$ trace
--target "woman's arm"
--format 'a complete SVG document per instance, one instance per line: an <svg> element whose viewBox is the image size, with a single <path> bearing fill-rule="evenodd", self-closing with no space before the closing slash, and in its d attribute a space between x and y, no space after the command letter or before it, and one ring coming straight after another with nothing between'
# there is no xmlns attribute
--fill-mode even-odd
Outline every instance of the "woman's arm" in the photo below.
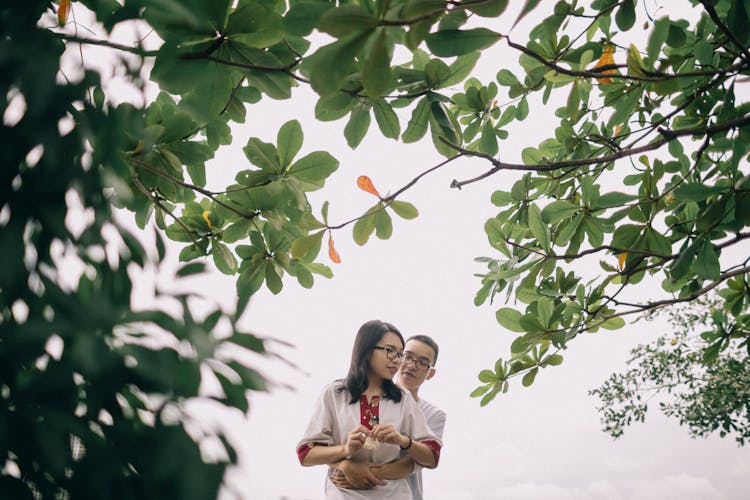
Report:
<svg viewBox="0 0 750 500"><path fill-rule="evenodd" d="M330 464L349 457L361 449L368 434L369 430L361 424L349 433L346 443L340 445L318 446L312 446L301 461L303 466L308 466Z"/></svg>

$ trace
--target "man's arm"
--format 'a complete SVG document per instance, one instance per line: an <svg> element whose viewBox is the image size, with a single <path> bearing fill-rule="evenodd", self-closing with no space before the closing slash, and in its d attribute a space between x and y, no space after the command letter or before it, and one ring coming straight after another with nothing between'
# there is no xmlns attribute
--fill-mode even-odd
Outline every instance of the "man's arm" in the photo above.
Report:
<svg viewBox="0 0 750 500"><path fill-rule="evenodd" d="M404 478L412 474L414 470L414 460L407 456L406 456L378 466L373 466L371 469L376 477L387 480L391 480Z"/></svg>
<svg viewBox="0 0 750 500"><path fill-rule="evenodd" d="M334 470L331 472L331 480L337 487L345 489L369 489L381 484L385 484L385 480L394 480L404 478L412 474L414 469L414 460L408 457L403 457L384 464L376 465L369 462L353 462L349 460L341 460L331 465Z"/></svg>

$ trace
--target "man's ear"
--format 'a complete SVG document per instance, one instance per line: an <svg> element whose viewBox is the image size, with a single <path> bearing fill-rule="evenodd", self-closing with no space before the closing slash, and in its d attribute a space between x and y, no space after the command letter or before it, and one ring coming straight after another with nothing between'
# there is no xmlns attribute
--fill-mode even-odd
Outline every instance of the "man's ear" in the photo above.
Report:
<svg viewBox="0 0 750 500"><path fill-rule="evenodd" d="M428 373L425 379L425 380L429 380L436 374L436 370L433 368L431 368Z"/></svg>

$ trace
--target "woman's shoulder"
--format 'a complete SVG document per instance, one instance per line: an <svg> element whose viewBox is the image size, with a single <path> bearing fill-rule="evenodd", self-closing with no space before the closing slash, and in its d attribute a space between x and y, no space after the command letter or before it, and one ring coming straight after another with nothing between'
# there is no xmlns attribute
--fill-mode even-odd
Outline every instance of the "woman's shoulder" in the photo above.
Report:
<svg viewBox="0 0 750 500"><path fill-rule="evenodd" d="M343 393L346 391L345 387L345 383L344 379L337 379L330 382L323 387L322 393L325 395L335 395Z"/></svg>

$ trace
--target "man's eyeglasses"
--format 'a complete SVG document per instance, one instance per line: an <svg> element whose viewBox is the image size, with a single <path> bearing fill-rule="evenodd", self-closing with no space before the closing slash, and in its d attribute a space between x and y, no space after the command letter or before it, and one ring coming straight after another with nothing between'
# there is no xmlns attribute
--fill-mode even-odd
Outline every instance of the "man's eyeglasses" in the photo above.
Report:
<svg viewBox="0 0 750 500"><path fill-rule="evenodd" d="M404 357L404 353L399 351L389 346L374 346L373 349L383 350L388 360L393 361L398 360L399 363L403 361Z"/></svg>
<svg viewBox="0 0 750 500"><path fill-rule="evenodd" d="M426 370L431 368L431 364L427 359L423 358L415 358L412 354L407 352L403 356L403 363L405 364L411 362L415 363L415 366L422 370Z"/></svg>

